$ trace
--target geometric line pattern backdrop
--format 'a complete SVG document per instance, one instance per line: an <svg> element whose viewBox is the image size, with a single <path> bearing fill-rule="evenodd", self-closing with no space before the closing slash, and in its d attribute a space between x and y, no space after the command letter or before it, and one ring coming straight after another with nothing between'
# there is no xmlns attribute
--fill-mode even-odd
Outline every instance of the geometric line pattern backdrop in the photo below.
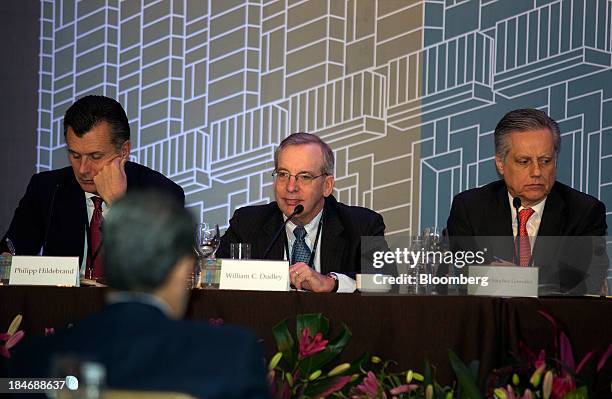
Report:
<svg viewBox="0 0 612 399"><path fill-rule="evenodd" d="M559 122L563 132L557 179L601 199L607 206L607 224L612 227L612 0L415 0L393 1L355 0L167 0L151 1L129 0L41 0L40 75L37 171L52 169L67 165L62 130L62 115L74 99L93 92L116 98L125 106L132 128L132 159L166 174L185 189L188 205L202 217L225 226L236 208L270 201L274 147L288 134L298 131L315 132L331 144L337 158L335 195L343 202L373 208L384 215L388 234L416 233L426 226L444 227L453 195L496 179L492 134L497 121L507 111L524 106L543 109Z"/></svg>

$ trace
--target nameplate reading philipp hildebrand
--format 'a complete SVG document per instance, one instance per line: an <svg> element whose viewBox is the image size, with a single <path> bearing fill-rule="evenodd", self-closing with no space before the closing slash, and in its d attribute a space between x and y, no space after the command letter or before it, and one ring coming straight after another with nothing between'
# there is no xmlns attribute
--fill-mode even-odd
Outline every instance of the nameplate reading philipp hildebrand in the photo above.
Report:
<svg viewBox="0 0 612 399"><path fill-rule="evenodd" d="M79 272L78 257L26 256L14 256L12 259L11 272L9 280L9 285L35 285L58 286L74 286L78 285Z"/></svg>

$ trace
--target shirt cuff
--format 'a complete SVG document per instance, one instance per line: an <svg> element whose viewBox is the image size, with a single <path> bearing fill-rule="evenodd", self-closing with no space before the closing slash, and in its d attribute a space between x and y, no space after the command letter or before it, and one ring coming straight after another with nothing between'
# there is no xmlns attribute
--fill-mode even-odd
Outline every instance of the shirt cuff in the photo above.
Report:
<svg viewBox="0 0 612 399"><path fill-rule="evenodd" d="M336 275L338 279L338 288L337 292L340 293L351 293L355 292L356 288L356 281L346 275L338 273L329 273Z"/></svg>

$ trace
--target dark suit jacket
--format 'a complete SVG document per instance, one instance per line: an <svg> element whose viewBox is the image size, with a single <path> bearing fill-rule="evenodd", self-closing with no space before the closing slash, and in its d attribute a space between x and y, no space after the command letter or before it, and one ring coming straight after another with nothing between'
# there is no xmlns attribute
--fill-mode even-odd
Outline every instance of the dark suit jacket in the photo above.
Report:
<svg viewBox="0 0 612 399"><path fill-rule="evenodd" d="M595 237L606 235L605 205L592 196L580 192L559 182L555 182L547 198L533 251L533 264L540 267L540 284L550 284L560 286L560 292L585 293L584 279L592 279L595 285L602 282L607 268L607 258L599 240ZM506 185L502 179L478 188L468 190L459 194L454 198L447 224L448 233L452 237L453 249L478 249L487 248L487 261L491 261L494 256L511 262L514 258L514 252L511 212ZM466 239L460 237L478 237L478 242L470 238Z"/></svg>
<svg viewBox="0 0 612 399"><path fill-rule="evenodd" d="M117 389L183 392L208 399L217 398L267 398L269 392L265 381L264 358L263 352L254 335L244 330L226 326L215 327L200 323L184 320L173 320L166 317L160 309L143 303L128 302L109 305L101 312L78 322L72 327L49 336L25 340L14 350L12 374L16 376L49 376L52 356L56 354L72 354L79 359L97 361L105 366L107 386Z"/></svg>
<svg viewBox="0 0 612 399"><path fill-rule="evenodd" d="M38 255L44 244L43 255L56 256L78 256L82 263L87 217L85 194L77 182L71 167L61 169L43 172L33 175L28 185L26 192L15 211L10 227L0 243L0 252L7 251L5 240L7 236L13 241L18 255ZM158 172L136 163L126 162L125 169L127 178L128 192L140 189L156 189L166 192L176 198L184 205L184 193L181 187Z"/></svg>
<svg viewBox="0 0 612 399"><path fill-rule="evenodd" d="M361 236L379 236L383 242L385 226L381 215L369 209L339 203L333 196L328 196L325 200L321 238L318 245L321 246L321 257L320 261L322 273L337 272L352 276L361 270ZM244 207L236 210L230 222L230 226L221 239L221 243L216 257L229 258L230 243L251 243L251 258L256 259L261 259L266 249L270 244L283 223L283 216L275 201L266 205ZM280 260L284 259L284 251L286 239L286 235L281 233L280 238L276 241L267 258Z"/></svg>

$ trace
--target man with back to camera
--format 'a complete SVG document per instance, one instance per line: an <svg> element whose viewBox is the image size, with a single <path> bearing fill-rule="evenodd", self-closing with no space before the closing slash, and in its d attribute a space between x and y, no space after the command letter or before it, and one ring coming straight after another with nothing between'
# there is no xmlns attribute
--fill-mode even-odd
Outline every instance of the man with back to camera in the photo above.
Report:
<svg viewBox="0 0 612 399"><path fill-rule="evenodd" d="M158 192L131 192L117 202L105 220L103 250L108 286L114 290L107 293L107 305L101 312L75 322L74 326L47 336L26 340L14 348L15 374L28 377L49 376L53 358L70 357L99 363L106 368L106 385L113 389L180 392L203 398L268 398L268 390L265 377L263 352L254 335L238 328L226 326L211 326L193 321L181 320L186 310L190 292L186 287L186 282L193 269L195 260L192 245L194 220L188 211L173 198Z"/></svg>
<svg viewBox="0 0 612 399"><path fill-rule="evenodd" d="M385 228L382 216L372 210L340 203L331 195L334 187L334 154L330 147L316 135L307 133L294 133L285 138L276 149L274 157L275 168L273 173L275 202L265 205L244 207L236 210L221 241L217 256L221 258L229 257L230 243L251 243L253 258L284 259L290 260L290 281L298 289L320 292L353 292L356 287L354 276L361 268L361 236L383 236ZM304 209L285 224L285 232L275 239L276 234L300 204Z"/></svg>
<svg viewBox="0 0 612 399"><path fill-rule="evenodd" d="M130 137L130 128L127 116L121 105L113 99L102 96L89 95L81 98L69 107L64 116L64 134L70 167L35 174L30 180L25 195L20 201L8 230L0 243L0 252L14 252L18 255L35 255L40 254L54 256L79 256L81 266L81 276L96 279L104 275L102 260L98 255L101 239L99 228L111 205L127 192L137 188L155 188L169 193L184 205L184 194L182 188L161 174L144 166L128 161L131 148Z"/></svg>
<svg viewBox="0 0 612 399"><path fill-rule="evenodd" d="M454 199L447 223L448 233L461 247L482 248L487 247L489 257L499 264L528 266L533 265L540 267L540 284L557 286L554 290L569 293L599 292L607 267L607 257L598 239L565 240L546 238L537 241L535 237L566 236L602 236L606 235L605 205L595 198L556 181L556 171L561 139L559 125L544 112L536 109L519 109L507 113L497 125L494 134L496 168L502 179L458 194ZM487 239L486 237L518 237L515 243L501 239ZM460 237L479 236L480 244ZM594 262L588 270L584 270L589 262Z"/></svg>

